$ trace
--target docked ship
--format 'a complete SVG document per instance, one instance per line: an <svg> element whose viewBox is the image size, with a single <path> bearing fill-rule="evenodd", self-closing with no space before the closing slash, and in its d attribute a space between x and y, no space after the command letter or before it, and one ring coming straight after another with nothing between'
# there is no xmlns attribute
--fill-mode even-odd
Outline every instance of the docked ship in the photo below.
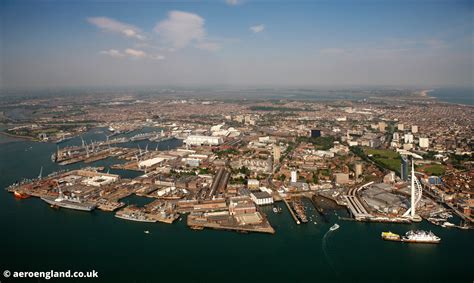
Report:
<svg viewBox="0 0 474 283"><path fill-rule="evenodd" d="M138 141L145 140L157 135L157 133L156 132L153 132L149 133L143 133L137 134L130 138L131 141Z"/></svg>
<svg viewBox="0 0 474 283"><path fill-rule="evenodd" d="M115 214L115 217L126 220L140 222L148 222L152 223L157 221L156 220L149 218L144 215L140 213L136 213L130 212L127 213L123 212L119 212Z"/></svg>
<svg viewBox="0 0 474 283"><path fill-rule="evenodd" d="M421 230L417 231L411 230L406 233L405 236L401 237L400 235L390 232L382 232L381 235L382 239L390 241L395 241L413 243L431 243L436 244L440 242L441 238L438 237L430 231L430 232L423 231Z"/></svg>
<svg viewBox="0 0 474 283"><path fill-rule="evenodd" d="M56 144L59 144L67 141L72 139L73 138L72 136L68 137L63 136L62 138L56 141Z"/></svg>
<svg viewBox="0 0 474 283"><path fill-rule="evenodd" d="M445 221L441 226L445 228L448 227L455 227L456 225L447 221Z"/></svg>
<svg viewBox="0 0 474 283"><path fill-rule="evenodd" d="M176 139L172 136L161 136L163 137L158 136L156 137L151 138L148 140L155 142L161 142L168 141L174 139Z"/></svg>
<svg viewBox="0 0 474 283"><path fill-rule="evenodd" d="M14 196L19 199L25 199L30 197L30 195L28 195L28 194L17 191L14 191Z"/></svg>
<svg viewBox="0 0 474 283"><path fill-rule="evenodd" d="M381 235L382 239L390 241L401 241L401 238L399 234L392 233L391 231L387 232L382 232Z"/></svg>
<svg viewBox="0 0 474 283"><path fill-rule="evenodd" d="M402 239L403 242L422 243L438 243L442 240L433 233L420 230L418 231L410 230L412 231L408 231Z"/></svg>
<svg viewBox="0 0 474 283"><path fill-rule="evenodd" d="M73 198L65 197L61 191L59 197L56 198L52 197L41 197L42 200L53 206L77 210L86 211L91 211L96 208L96 205L91 204L83 202L76 198Z"/></svg>

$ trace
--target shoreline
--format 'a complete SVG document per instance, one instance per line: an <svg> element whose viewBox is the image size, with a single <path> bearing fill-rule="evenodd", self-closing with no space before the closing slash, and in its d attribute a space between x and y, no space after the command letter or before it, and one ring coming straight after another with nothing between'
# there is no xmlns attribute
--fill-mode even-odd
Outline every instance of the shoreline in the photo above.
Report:
<svg viewBox="0 0 474 283"><path fill-rule="evenodd" d="M429 92L433 92L435 90L433 89L425 89L427 90L422 90L416 93L420 96L428 98L434 98L436 97L432 97L428 95Z"/></svg>
<svg viewBox="0 0 474 283"><path fill-rule="evenodd" d="M0 131L0 135L2 135L16 139L19 141L26 140L32 141L36 141L33 137L23 136L10 134L5 132L6 131Z"/></svg>
<svg viewBox="0 0 474 283"><path fill-rule="evenodd" d="M429 93L435 91L435 89L426 89L419 91L415 91L414 94L419 97L429 99L434 100L438 103L448 104L469 107L474 107L474 105L472 104L468 104L456 102L446 101L434 96L430 96Z"/></svg>

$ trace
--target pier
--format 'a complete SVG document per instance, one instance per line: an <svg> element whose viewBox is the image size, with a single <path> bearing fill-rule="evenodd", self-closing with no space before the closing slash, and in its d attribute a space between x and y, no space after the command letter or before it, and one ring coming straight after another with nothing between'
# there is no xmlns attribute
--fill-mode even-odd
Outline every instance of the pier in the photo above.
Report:
<svg viewBox="0 0 474 283"><path fill-rule="evenodd" d="M293 211L290 205L287 200L283 198L283 200L287 207L289 211L296 223L297 224L301 224L301 223L296 215Z"/></svg>

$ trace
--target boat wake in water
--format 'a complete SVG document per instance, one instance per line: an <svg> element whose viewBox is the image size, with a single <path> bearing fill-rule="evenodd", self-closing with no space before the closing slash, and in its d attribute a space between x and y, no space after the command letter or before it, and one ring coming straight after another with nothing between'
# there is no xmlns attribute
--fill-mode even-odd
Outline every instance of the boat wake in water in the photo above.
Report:
<svg viewBox="0 0 474 283"><path fill-rule="evenodd" d="M322 241L322 249L326 260L337 278L339 278L339 275L327 251L327 243L329 239L331 234L336 230L334 230L329 229L324 235Z"/></svg>

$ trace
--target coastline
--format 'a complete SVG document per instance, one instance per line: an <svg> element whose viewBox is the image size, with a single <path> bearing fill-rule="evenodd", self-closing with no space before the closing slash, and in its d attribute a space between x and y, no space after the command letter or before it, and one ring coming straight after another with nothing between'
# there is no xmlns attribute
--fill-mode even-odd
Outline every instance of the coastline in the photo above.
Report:
<svg viewBox="0 0 474 283"><path fill-rule="evenodd" d="M474 107L474 105L472 104L456 102L451 101L447 100L444 100L438 97L431 95L428 94L437 90L435 89L422 89L424 90L416 91L414 93L415 95L421 98L426 99L430 99L435 101L438 103L449 104L453 105L457 105L467 107Z"/></svg>
<svg viewBox="0 0 474 283"><path fill-rule="evenodd" d="M429 92L433 92L435 90L433 89L425 89L427 90L422 90L416 93L420 96L428 98L434 98L436 97L432 97L428 95Z"/></svg>
<svg viewBox="0 0 474 283"><path fill-rule="evenodd" d="M5 132L6 131L0 131L0 135L2 135L19 140L19 141L22 140L36 141L33 137L23 136L10 134Z"/></svg>

